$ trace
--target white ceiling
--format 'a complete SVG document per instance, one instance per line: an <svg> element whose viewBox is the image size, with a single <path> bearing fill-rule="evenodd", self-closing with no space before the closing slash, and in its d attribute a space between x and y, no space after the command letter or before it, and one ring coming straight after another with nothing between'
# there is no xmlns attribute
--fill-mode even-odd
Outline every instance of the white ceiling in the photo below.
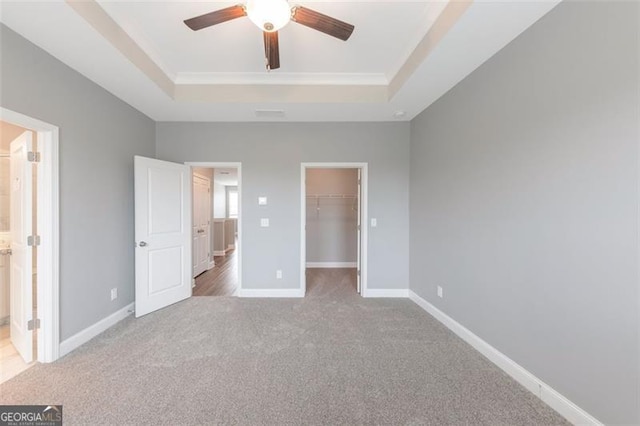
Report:
<svg viewBox="0 0 640 426"><path fill-rule="evenodd" d="M215 182L224 186L238 186L238 172L237 168L214 168L214 182Z"/></svg>
<svg viewBox="0 0 640 426"><path fill-rule="evenodd" d="M344 42L291 22L280 31L280 55L282 68L268 73L264 69L263 49L261 31L244 17L193 33L181 22L185 19L238 3L197 1L125 1L83 0L83 5L71 7L65 0L35 1L1 1L0 21L128 103L157 121L377 121L410 120L556 5L559 0L522 0L498 1L476 0L442 32L443 23L452 9L446 1L309 1L293 2L354 24L356 28L350 40ZM256 117L255 110L283 110L283 117ZM402 117L395 117L397 110L406 112ZM443 35L434 38L437 30Z"/></svg>

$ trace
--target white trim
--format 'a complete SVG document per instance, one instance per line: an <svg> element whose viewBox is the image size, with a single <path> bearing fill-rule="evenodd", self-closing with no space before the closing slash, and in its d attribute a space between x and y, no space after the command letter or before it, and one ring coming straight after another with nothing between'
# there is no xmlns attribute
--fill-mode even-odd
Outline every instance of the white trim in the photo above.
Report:
<svg viewBox="0 0 640 426"><path fill-rule="evenodd" d="M37 336L37 358L39 362L46 363L55 361L59 356L60 339L59 334L60 327L59 296L59 190L59 131L58 127L25 115L0 107L0 119L5 121L37 132L37 147L41 155L41 162L37 163L37 202L38 206L37 223L38 230L42 243L37 253L37 296L38 316L41 321L41 329Z"/></svg>
<svg viewBox="0 0 640 426"><path fill-rule="evenodd" d="M215 267L215 263L214 261L210 261L208 265L207 270L210 270Z"/></svg>
<svg viewBox="0 0 640 426"><path fill-rule="evenodd" d="M462 325L409 289L409 298L460 337L515 380L572 423L578 425L603 425L599 421L521 366Z"/></svg>
<svg viewBox="0 0 640 426"><path fill-rule="evenodd" d="M321 162L303 162L301 165L301 174L300 178L301 184L300 202L301 206L300 233L300 289L303 295L306 293L306 184L306 168L352 168L361 170L361 238L360 242L361 248L361 263L360 268L361 294L364 298L367 293L368 273L368 163L364 162L329 162L325 163Z"/></svg>
<svg viewBox="0 0 640 426"><path fill-rule="evenodd" d="M185 162L184 164L193 167L214 168L237 168L238 172L238 185L238 206L237 229L237 234L238 246L237 253L238 283L236 295L240 295L242 292L242 250L243 246L242 241L243 236L242 227L243 222L242 217L242 162L200 162ZM222 256L226 255L226 250L222 251L217 251L213 250L213 256ZM212 182L212 191L213 189L213 182L215 182L215 176ZM211 229L213 229L213 221L211 224Z"/></svg>
<svg viewBox="0 0 640 426"><path fill-rule="evenodd" d="M306 85L379 85L386 86L390 83L385 73L273 73L273 78L268 78L267 73L245 72L177 72L174 81L175 85L200 85L204 84L211 85L252 85L256 84L275 85L291 85L295 86Z"/></svg>
<svg viewBox="0 0 640 426"><path fill-rule="evenodd" d="M363 293L363 297L370 298L409 298L409 289L368 289Z"/></svg>
<svg viewBox="0 0 640 426"><path fill-rule="evenodd" d="M304 297L304 293L301 289L297 288L295 289L238 289L236 294L240 297L245 298L300 298Z"/></svg>
<svg viewBox="0 0 640 426"><path fill-rule="evenodd" d="M309 268L357 268L357 262L306 262L306 267Z"/></svg>
<svg viewBox="0 0 640 426"><path fill-rule="evenodd" d="M130 315L134 312L134 303L131 303L103 319L66 339L60 343L60 356L64 356L71 352L105 331Z"/></svg>

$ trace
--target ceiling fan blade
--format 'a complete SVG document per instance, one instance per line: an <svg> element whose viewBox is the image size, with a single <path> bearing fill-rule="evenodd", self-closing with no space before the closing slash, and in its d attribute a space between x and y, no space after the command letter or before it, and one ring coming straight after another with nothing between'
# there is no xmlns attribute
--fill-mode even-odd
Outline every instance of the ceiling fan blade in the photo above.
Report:
<svg viewBox="0 0 640 426"><path fill-rule="evenodd" d="M271 32L267 32L263 32L265 51L265 56L267 64L267 69L272 70L280 68L279 48L278 33L277 31Z"/></svg>
<svg viewBox="0 0 640 426"><path fill-rule="evenodd" d="M292 11L292 20L298 23L345 41L350 37L355 27L352 25L328 16L307 8L299 6L295 6Z"/></svg>
<svg viewBox="0 0 640 426"><path fill-rule="evenodd" d="M190 28L195 31L231 20L242 17L247 15L245 8L241 5L237 5L222 9L199 16L185 20L184 23Z"/></svg>

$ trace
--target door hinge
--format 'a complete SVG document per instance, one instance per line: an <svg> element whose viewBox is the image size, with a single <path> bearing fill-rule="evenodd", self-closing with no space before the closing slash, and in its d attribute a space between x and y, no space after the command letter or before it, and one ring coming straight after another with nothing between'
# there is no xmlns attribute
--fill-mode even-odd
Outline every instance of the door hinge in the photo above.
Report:
<svg viewBox="0 0 640 426"><path fill-rule="evenodd" d="M357 276L361 276L361 272L359 269L357 272Z"/></svg>
<svg viewBox="0 0 640 426"><path fill-rule="evenodd" d="M27 322L27 330L29 331L37 329L40 329L40 319L32 319Z"/></svg>
<svg viewBox="0 0 640 426"><path fill-rule="evenodd" d="M27 239L27 246L39 246L41 241L40 236L36 236L28 236Z"/></svg>
<svg viewBox="0 0 640 426"><path fill-rule="evenodd" d="M361 229L361 225L357 225L357 230L360 231Z"/></svg>
<svg viewBox="0 0 640 426"><path fill-rule="evenodd" d="M40 162L41 157L39 152L37 152L29 151L27 154L27 160L30 162Z"/></svg>

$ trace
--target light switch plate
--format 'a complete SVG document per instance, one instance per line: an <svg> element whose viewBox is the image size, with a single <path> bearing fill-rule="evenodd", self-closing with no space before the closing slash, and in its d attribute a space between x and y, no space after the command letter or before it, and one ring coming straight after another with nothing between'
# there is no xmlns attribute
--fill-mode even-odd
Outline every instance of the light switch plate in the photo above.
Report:
<svg viewBox="0 0 640 426"><path fill-rule="evenodd" d="M263 227L269 227L269 219L267 218L261 218L260 222L260 226Z"/></svg>
<svg viewBox="0 0 640 426"><path fill-rule="evenodd" d="M376 218L372 218L371 221L371 227L375 228L376 226L377 228L377 220Z"/></svg>
<svg viewBox="0 0 640 426"><path fill-rule="evenodd" d="M258 205L267 205L267 197L265 196L259 196L258 199Z"/></svg>

